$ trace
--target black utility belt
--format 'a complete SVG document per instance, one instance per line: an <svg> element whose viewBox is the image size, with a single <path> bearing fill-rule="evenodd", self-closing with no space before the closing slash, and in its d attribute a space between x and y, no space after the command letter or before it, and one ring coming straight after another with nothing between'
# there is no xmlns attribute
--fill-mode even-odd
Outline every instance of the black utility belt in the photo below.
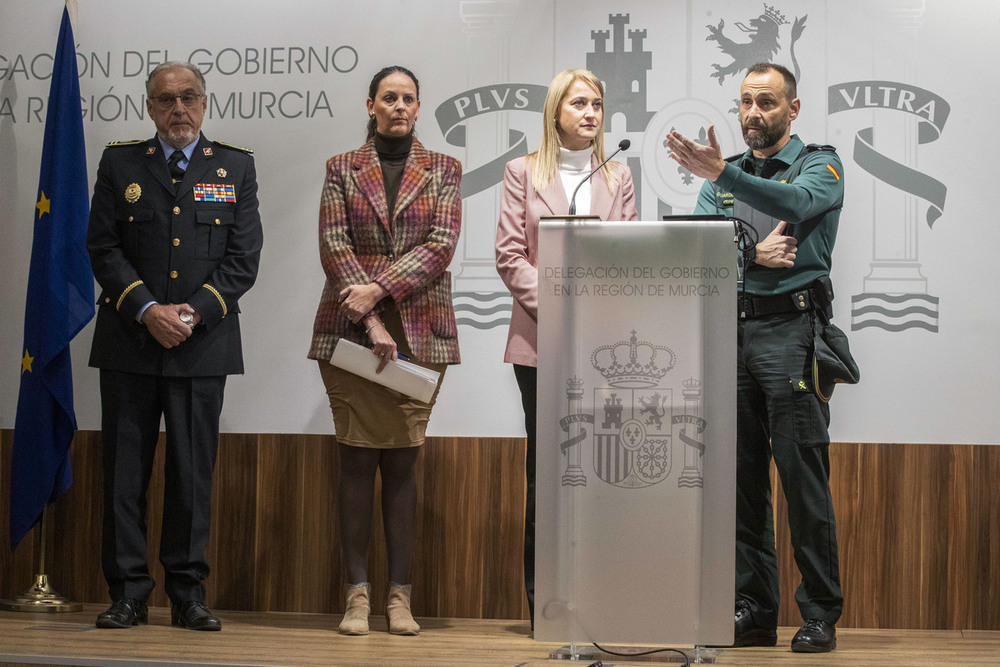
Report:
<svg viewBox="0 0 1000 667"><path fill-rule="evenodd" d="M817 281L808 287L799 290L784 294L765 296L738 294L738 315L741 320L758 318L770 315L794 312L805 312L815 310L826 310L829 306L832 297L823 286L821 282Z"/></svg>

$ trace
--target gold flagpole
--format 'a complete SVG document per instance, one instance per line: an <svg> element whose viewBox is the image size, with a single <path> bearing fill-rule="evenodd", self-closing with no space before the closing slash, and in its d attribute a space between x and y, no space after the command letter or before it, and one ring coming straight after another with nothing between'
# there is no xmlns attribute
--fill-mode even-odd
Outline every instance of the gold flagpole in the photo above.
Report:
<svg viewBox="0 0 1000 667"><path fill-rule="evenodd" d="M46 510L44 510L38 526L41 536L39 554L39 565L33 585L22 594L12 599L0 600L0 610L26 612L77 612L82 611L82 604L70 601L51 588L45 569L45 550L46 544L45 521Z"/></svg>

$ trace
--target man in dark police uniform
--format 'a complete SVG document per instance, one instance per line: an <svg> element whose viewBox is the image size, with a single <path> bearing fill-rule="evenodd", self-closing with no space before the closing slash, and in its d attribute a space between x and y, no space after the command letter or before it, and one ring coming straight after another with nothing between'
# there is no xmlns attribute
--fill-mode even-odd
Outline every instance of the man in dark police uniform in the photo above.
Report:
<svg viewBox="0 0 1000 667"><path fill-rule="evenodd" d="M221 622L204 604L208 566L204 554L209 536L211 488L226 375L243 372L238 300L255 282L262 243L255 168L250 151L207 140L200 131L207 104L205 81L199 69L187 63L171 62L157 66L146 81L147 109L158 133L151 140L109 143L100 162L89 221L88 246L94 273L101 287L90 365L100 369L104 483L103 568L113 605L96 619L98 628L125 628L147 622L147 599L154 587L147 564L146 497L162 415L166 432L164 507L159 558L165 570L165 589L171 601L171 624L198 630L221 630Z"/></svg>
<svg viewBox="0 0 1000 667"><path fill-rule="evenodd" d="M802 578L795 596L804 622L791 642L793 652L825 652L836 648L835 625L844 607L839 572L835 519L829 485L829 407L812 383L812 355L814 334L830 311L829 271L844 193L842 165L832 146L805 145L789 128L801 109L794 76L784 67L763 62L750 68L741 88L740 123L749 151L724 160L712 127L706 147L672 131L667 138L672 157L695 175L705 178L695 213L721 214L753 217L761 240L747 253L738 322L736 609L734 646L774 646L777 640L778 578L769 472L772 455L786 496L794 556Z"/></svg>

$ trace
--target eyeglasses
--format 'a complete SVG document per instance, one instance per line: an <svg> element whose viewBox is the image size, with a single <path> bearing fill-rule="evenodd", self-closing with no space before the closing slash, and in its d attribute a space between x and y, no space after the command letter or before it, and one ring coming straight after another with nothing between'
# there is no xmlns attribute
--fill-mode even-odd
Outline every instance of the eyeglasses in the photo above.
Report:
<svg viewBox="0 0 1000 667"><path fill-rule="evenodd" d="M161 110L170 110L175 106L176 100L180 100L184 107L190 109L195 107L204 96L204 95L193 93L185 93L178 95L162 94L155 97L151 98Z"/></svg>

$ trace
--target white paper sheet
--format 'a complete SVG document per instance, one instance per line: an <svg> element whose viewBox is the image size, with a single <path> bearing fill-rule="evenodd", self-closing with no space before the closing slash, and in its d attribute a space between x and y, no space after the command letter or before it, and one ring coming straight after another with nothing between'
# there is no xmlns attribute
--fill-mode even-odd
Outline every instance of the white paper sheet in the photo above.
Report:
<svg viewBox="0 0 1000 667"><path fill-rule="evenodd" d="M431 400L439 380L439 373L401 359L389 361L381 373L375 373L380 360L370 349L342 338L340 338L329 361L333 365L370 380L376 383L427 403Z"/></svg>

